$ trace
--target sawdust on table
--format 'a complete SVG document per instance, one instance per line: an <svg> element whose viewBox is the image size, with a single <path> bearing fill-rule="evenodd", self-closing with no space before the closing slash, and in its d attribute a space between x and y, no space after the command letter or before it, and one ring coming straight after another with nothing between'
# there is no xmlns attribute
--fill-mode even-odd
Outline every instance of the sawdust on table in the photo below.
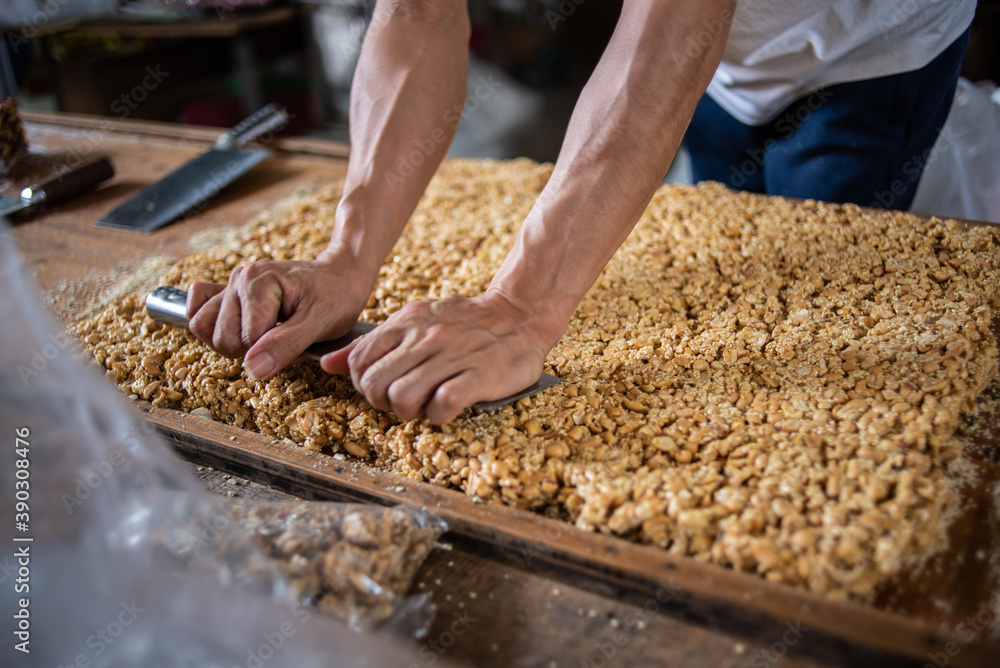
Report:
<svg viewBox="0 0 1000 668"><path fill-rule="evenodd" d="M141 261L122 263L109 270L91 273L87 278L63 280L42 291L43 298L47 306L64 322L74 322L91 317L102 309L129 294L137 293L144 294L149 292L174 263L174 259L164 256L155 256Z"/></svg>
<svg viewBox="0 0 1000 668"><path fill-rule="evenodd" d="M986 506L986 514L978 528L991 538L988 548L979 548L976 554L965 557L987 562L987 569L993 576L993 589L984 598L987 605L1000 603L1000 542L1000 477L988 483L984 481L983 469L973 461L985 462L995 470L997 466L996 451L1000 444L1000 378L999 376L977 397L975 410L963 416L957 439L963 444L963 457L949 464L948 479L952 490L958 499L965 499L974 495L981 496ZM994 607L992 617L984 626L982 618L975 620L966 620L967 626L983 628L986 634L995 639L1000 638L1000 608ZM944 518L950 522L966 509L961 501ZM936 600L934 604L952 611L955 606L955 600Z"/></svg>

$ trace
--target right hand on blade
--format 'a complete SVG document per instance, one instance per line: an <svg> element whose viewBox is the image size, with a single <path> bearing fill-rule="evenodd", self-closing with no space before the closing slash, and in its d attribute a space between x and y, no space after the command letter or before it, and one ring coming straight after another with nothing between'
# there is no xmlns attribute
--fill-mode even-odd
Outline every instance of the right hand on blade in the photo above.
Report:
<svg viewBox="0 0 1000 668"><path fill-rule="evenodd" d="M188 289L187 308L190 329L197 337L219 353L232 358L244 357L246 370L255 378L266 379L292 363L311 343L340 337L351 329L367 302L371 287L351 259L323 254L317 261L279 261L263 260L234 269L227 285L195 281Z"/></svg>

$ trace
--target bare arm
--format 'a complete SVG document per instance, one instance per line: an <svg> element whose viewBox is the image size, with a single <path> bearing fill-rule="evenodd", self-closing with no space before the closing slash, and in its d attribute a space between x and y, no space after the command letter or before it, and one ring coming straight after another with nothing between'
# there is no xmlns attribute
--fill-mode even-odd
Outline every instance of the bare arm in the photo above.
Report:
<svg viewBox="0 0 1000 668"><path fill-rule="evenodd" d="M575 108L553 175L527 218L513 248L488 289L520 307L554 345L579 302L637 222L670 165L697 104L720 61L728 29L693 57L687 55L701 32L711 34L708 25L728 26L734 3L730 0L636 0L626 3L615 34Z"/></svg>
<svg viewBox="0 0 1000 668"><path fill-rule="evenodd" d="M312 342L333 338L349 330L366 303L385 257L393 246L452 140L464 99L468 67L469 22L464 0L379 0L361 51L351 94L351 150L343 194L330 244L314 262L258 262L235 270L227 286L197 283L190 287L188 309L193 333L222 353L234 357L244 355L247 368L256 377L267 378L292 362Z"/></svg>
<svg viewBox="0 0 1000 668"><path fill-rule="evenodd" d="M351 151L343 197L338 208L336 229L330 244L330 253L354 255L370 280L369 293L383 261L401 233L448 148L456 130L464 100L469 63L468 48L470 29L464 1L450 0L400 2L387 0L378 2L357 66L350 107Z"/></svg>
<svg viewBox="0 0 1000 668"><path fill-rule="evenodd" d="M527 386L537 378L545 356L562 334L576 306L637 221L668 168L696 106L722 57L734 0L627 0L613 38L578 102L552 176L523 225L514 246L484 295L410 304L390 318L377 332L324 360L324 367L337 372L349 368L355 384L377 408L391 409L406 420L425 412L436 424L452 420L462 408L480 400L498 398ZM719 33L705 48L691 49L702 34L712 34L709 24Z"/></svg>

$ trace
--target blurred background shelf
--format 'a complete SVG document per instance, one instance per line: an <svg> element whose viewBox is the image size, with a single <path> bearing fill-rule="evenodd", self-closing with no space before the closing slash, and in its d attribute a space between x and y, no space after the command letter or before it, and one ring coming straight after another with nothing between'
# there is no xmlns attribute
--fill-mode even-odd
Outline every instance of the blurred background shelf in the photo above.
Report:
<svg viewBox="0 0 1000 668"><path fill-rule="evenodd" d="M35 0L5 0L0 9L0 29L11 67L7 74L0 66L0 88L18 86L22 108L228 128L266 102L278 102L288 109L293 119L283 134L348 141L348 98L354 71L375 0L64 0L46 5L53 13L15 9L36 6ZM468 100L477 110L464 116L448 155L499 159L523 156L546 162L556 159L573 106L614 29L622 2L577 2L573 0L468 0L472 23L470 95L482 76L501 84L485 98ZM1000 80L1000 0L980 0L961 75L972 81ZM687 180L682 153L667 181Z"/></svg>

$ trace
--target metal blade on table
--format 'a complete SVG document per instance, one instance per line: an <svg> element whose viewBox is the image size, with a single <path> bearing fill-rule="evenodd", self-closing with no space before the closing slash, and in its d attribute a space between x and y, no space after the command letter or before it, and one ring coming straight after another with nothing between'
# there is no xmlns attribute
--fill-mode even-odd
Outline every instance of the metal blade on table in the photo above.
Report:
<svg viewBox="0 0 1000 668"><path fill-rule="evenodd" d="M145 306L147 314L152 320L173 326L188 328L188 322L186 312L186 292L167 286L161 286L152 291L146 298ZM304 351L302 358L317 361L324 355L346 347L354 340L374 330L376 325L359 321L349 333L334 340L315 343ZM472 407L482 410L491 411L512 404L524 397L532 395L561 382L559 378L543 373L535 383L519 392L497 400L477 402Z"/></svg>
<svg viewBox="0 0 1000 668"><path fill-rule="evenodd" d="M203 205L225 187L269 156L271 152L263 149L239 150L219 150L213 149L199 156L140 192L118 207L95 222L96 226L151 232L173 221L186 213Z"/></svg>
<svg viewBox="0 0 1000 668"><path fill-rule="evenodd" d="M266 133L275 131L287 124L288 116L285 110L274 105L267 105L218 138L212 148L141 191L114 210L95 222L95 226L150 232L202 206L224 188L269 156L272 151L261 149L241 149L242 146Z"/></svg>
<svg viewBox="0 0 1000 668"><path fill-rule="evenodd" d="M319 361L324 355L341 349L345 347L355 340L375 329L376 325L366 322L358 321L349 333L345 335L333 340L314 343L305 350L301 356L302 358L315 361Z"/></svg>
<svg viewBox="0 0 1000 668"><path fill-rule="evenodd" d="M486 411L492 411L507 405L512 405L522 398L533 395L543 390L558 384L562 381L560 378L544 373L542 373L537 381L530 386L516 393L500 399L489 401L483 401L472 404L475 408Z"/></svg>
<svg viewBox="0 0 1000 668"><path fill-rule="evenodd" d="M23 199L19 197L14 197L0 196L0 216L5 216L14 213L31 205Z"/></svg>

